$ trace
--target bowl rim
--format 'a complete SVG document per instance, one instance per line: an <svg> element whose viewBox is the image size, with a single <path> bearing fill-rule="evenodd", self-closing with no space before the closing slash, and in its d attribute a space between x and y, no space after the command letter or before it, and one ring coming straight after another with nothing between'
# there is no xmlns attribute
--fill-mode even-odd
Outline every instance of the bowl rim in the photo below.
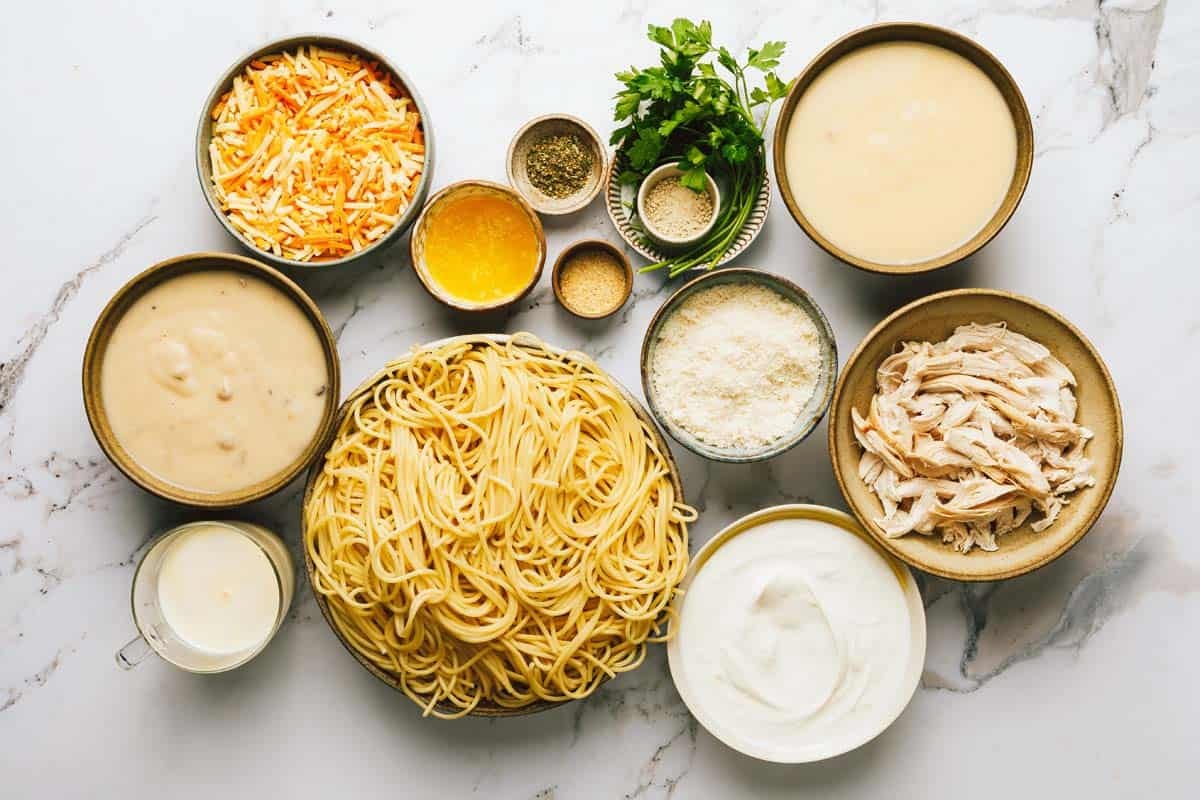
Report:
<svg viewBox="0 0 1200 800"><path fill-rule="evenodd" d="M562 249L552 266L551 275L552 288L559 304L564 310L581 319L598 320L607 318L617 313L625 305L632 293L634 274L631 262L622 249L608 240L597 238L583 238L572 242ZM621 265L626 282L626 288L620 301L612 309L599 313L588 313L575 309L565 299L561 290L561 282L562 270L571 255L586 249L601 249L615 256Z"/></svg>
<svg viewBox="0 0 1200 800"><path fill-rule="evenodd" d="M223 72L211 89L201 110L195 133L195 168L206 204L223 227L238 243L256 256L279 268L314 271L348 265L384 250L398 239L411 227L424 203L430 189L435 161L435 149L433 127L427 105L408 75L379 51L351 38L329 33L310 32L295 34L271 40L244 53ZM350 51L380 64L388 70L412 99L421 118L420 123L425 142L424 163L415 194L395 225L375 242L357 252L334 259L314 261L296 261L258 248L230 223L212 192L210 172L206 168L208 144L211 139L211 112L217 101L250 62L265 55L274 54L310 44Z"/></svg>
<svg viewBox="0 0 1200 800"><path fill-rule="evenodd" d="M522 125L511 139L506 152L506 174L510 185L540 214L548 216L563 216L575 213L585 208L598 196L605 181L608 169L608 153L605 144L597 131L583 119L573 115L564 113L550 113L535 117ZM527 195L521 188L521 184L517 179L514 164L516 157L516 150L521 140L543 124L556 121L568 123L578 128L592 142L594 155L598 157L598 177L591 188L572 196L576 198L571 203L559 206L548 206L540 202L539 197Z"/></svg>
<svg viewBox="0 0 1200 800"><path fill-rule="evenodd" d="M728 524L710 538L694 556L672 606L681 608L687 601L687 590L707 561L732 538L767 523L784 519L808 519L831 524L860 539L884 560L896 577L906 601L910 622L910 642L917 645L910 654L904 682L897 694L895 712L885 715L879 728L860 740L846 747L836 746L819 749L798 758L784 758L747 746L719 725L714 725L706 710L698 703L694 703L688 682L677 677L684 674L679 635L672 635L667 644L668 664L673 684L690 712L713 736L732 749L762 761L793 764L819 762L851 751L866 744L883 733L899 718L915 696L923 672L927 648L927 622L924 604L916 578L907 565L879 546L855 518L841 510L815 504L791 503L766 507L742 516ZM677 610L672 616L672 626L677 625L682 615Z"/></svg>
<svg viewBox="0 0 1200 800"><path fill-rule="evenodd" d="M323 468L326 453L353 404L362 395L372 390L374 386L388 371L386 365L361 381L338 407L334 418L333 433L317 460L313 461L306 476L301 501L300 538L309 589L328 626L345 650L374 677L410 700L397 679L370 662L345 639L332 618L327 598L318 591L312 578L316 569L307 545L308 537L306 509L309 503L314 482ZM576 349L562 348L543 341L543 345L550 351L576 358L581 356L612 382L646 428L669 466L669 478L679 499L686 500L681 474L673 453L646 408L624 384L601 366L590 356ZM538 700L516 709L497 706L478 706L466 715L472 717L517 717L553 709L585 698L572 698L556 701ZM433 340L413 347L423 349L483 338L502 344L520 338L520 333L482 333L454 335ZM444 702L434 707L451 712L461 710ZM597 684L592 693L612 678L607 676ZM412 357L411 349L400 358ZM647 640L642 646L649 647L653 642Z"/></svg>
<svg viewBox="0 0 1200 800"><path fill-rule="evenodd" d="M876 274L907 275L931 272L959 262L975 254L993 240L1012 218L1027 189L1031 173L1035 146L1032 119L1021 89L1009 71L996 56L973 39L950 29L926 23L900 21L875 23L848 32L827 45L810 61L791 83L775 124L772 146L773 165L779 192L791 216L813 242L832 257L855 268ZM996 211L973 236L947 253L914 263L885 264L858 257L842 249L825 237L806 217L793 196L786 168L786 141L790 122L801 97L820 73L852 51L871 45L894 41L915 41L948 49L967 59L982 71L1002 94L1013 121L1017 142L1016 162L1009 188Z"/></svg>
<svg viewBox="0 0 1200 800"><path fill-rule="evenodd" d="M866 334L848 358L838 379L833 398L830 424L828 430L828 448L834 476L846 504L862 526L888 552L910 566L926 573L957 581L978 582L1005 580L1032 572L1051 563L1066 553L1082 540L1103 514L1118 480L1124 449L1124 428L1122 407L1111 373L1095 346L1076 326L1055 310L1031 298L1005 290L981 288L961 288L931 294L906 304L886 316ZM1008 568L986 573L971 573L942 568L909 556L905 551L879 532L853 498L847 482L858 477L843 475L837 437L836 420L850 393L845 384L852 368L872 343L886 334L888 328L902 316L929 305L960 296L1000 298L1027 306L1061 324L1081 345L1098 367L1103 378L1104 390L1114 409L1114 462L1111 478L1102 484L1090 488L1099 493L1099 500L1091 514L1079 524L1077 530L1052 551ZM962 558L970 558L968 554L957 554Z"/></svg>
<svg viewBox="0 0 1200 800"><path fill-rule="evenodd" d="M301 287L277 269L245 256L219 252L196 252L170 258L156 263L132 277L117 290L100 312L89 334L83 356L81 380L85 414L94 437L108 460L130 481L151 495L195 509L217 510L233 508L265 498L284 488L325 451L334 431L335 416L340 395L340 365L335 337L319 308ZM207 271L231 271L242 272L265 282L291 299L309 320L322 346L328 378L325 407L319 424L309 443L296 459L278 473L241 489L222 492L202 492L181 487L161 479L139 465L122 447L108 424L101 389L103 359L113 331L130 306L152 288L183 274Z"/></svg>
<svg viewBox="0 0 1200 800"><path fill-rule="evenodd" d="M674 291L655 312L644 332L640 353L640 375L647 407L657 423L679 444L692 452L709 460L727 463L755 463L783 454L807 438L829 411L838 379L838 357L836 337L825 313L810 294L792 281L778 274L751 267L731 267L712 270L690 280ZM809 421L799 429L759 452L740 454L727 453L715 448L709 448L694 437L685 435L659 410L650 378L649 360L658 331L677 306L701 284L709 281L726 282L748 282L766 286L778 292L780 286L804 299L808 307L801 303L801 308L812 318L829 360L821 365L828 370L829 377L818 408ZM809 314L810 307L815 314Z"/></svg>
<svg viewBox="0 0 1200 800"><path fill-rule="evenodd" d="M661 246L672 250L686 248L697 243L711 232L717 221L721 210L722 197L719 187L713 177L705 171L706 188L713 205L712 215L705 227L693 235L686 238L672 238L658 231L645 215L645 199L651 189L663 181L685 173L674 161L656 166L640 183L636 195L636 205L638 216L647 235Z"/></svg>
<svg viewBox="0 0 1200 800"><path fill-rule="evenodd" d="M428 294L443 305L456 311L472 313L495 312L512 307L526 297L538 283L543 272L547 253L547 239L544 228L537 213L519 192L510 186L482 179L464 179L450 184L437 191L427 202L421 210L415 221L409 243L410 262L419 282ZM473 189L480 189L510 198L521 208L531 223L538 245L538 260L529 283L516 295L489 303L473 303L456 298L442 289L428 272L423 259L418 255L419 239L433 208L458 193Z"/></svg>

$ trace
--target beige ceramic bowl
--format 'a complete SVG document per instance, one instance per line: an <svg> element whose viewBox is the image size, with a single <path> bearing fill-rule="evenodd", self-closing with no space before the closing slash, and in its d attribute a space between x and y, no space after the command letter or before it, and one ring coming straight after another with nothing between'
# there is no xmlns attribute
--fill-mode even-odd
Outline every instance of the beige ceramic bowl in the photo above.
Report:
<svg viewBox="0 0 1200 800"><path fill-rule="evenodd" d="M600 191L606 171L606 152L599 134L583 120L567 114L552 114L535 118L524 125L512 139L507 152L507 175L509 182L530 204L538 212L549 216L570 214L581 210L591 203ZM557 198L544 194L530 182L526 168L526 160L529 150L537 141L550 136L574 134L591 150L592 166L588 179L580 190L566 197Z"/></svg>
<svg viewBox="0 0 1200 800"><path fill-rule="evenodd" d="M997 58L974 41L951 30L920 23L881 23L856 30L835 41L818 54L794 80L783 103L775 128L773 147L774 168L781 195L791 215L813 241L832 256L855 267L871 272L893 274L911 274L931 271L953 264L977 252L995 237L1007 223L1021 201L1029 180L1034 150L1032 121L1021 91L1012 76ZM870 45L892 41L918 41L948 49L964 57L982 70L999 89L1011 113L1017 136L1017 157L1013 176L1008 191L991 219L970 239L950 252L925 261L909 264L883 264L863 259L846 252L830 241L809 221L794 198L786 170L786 142L791 120L802 95L822 71L851 51Z"/></svg>
<svg viewBox="0 0 1200 800"><path fill-rule="evenodd" d="M331 614L327 597L316 590L313 578L316 568L307 547L303 547L306 570L316 603L329 626L342 644L355 660L376 678L396 691L404 692L396 676L381 669L364 656L340 631ZM684 493L678 468L669 448L640 402L619 382L608 376L642 422L670 467L670 478L677 497L684 498ZM557 702L537 701L521 708L509 708L490 703L480 704L468 716L489 717L521 716L555 708L571 701L566 700ZM361 398L372 393L381 379L387 375L386 368L364 381L352 391L337 412L334 430L340 429L355 403ZM302 509L308 506L315 481L323 467L325 459L321 458L314 463L308 474L301 514L302 526L302 540L307 541L307 516ZM424 347L436 347L460 341L478 339L473 335L465 335L429 342ZM513 338L507 334L483 334L487 338L504 344ZM455 713L458 709L450 703L441 703L436 708L446 713Z"/></svg>
<svg viewBox="0 0 1200 800"><path fill-rule="evenodd" d="M902 307L871 330L845 364L834 394L829 429L829 446L836 479L853 513L881 546L913 567L947 578L968 581L989 581L1014 577L1050 563L1082 539L1102 513L1114 487L1120 465L1123 443L1121 408L1111 376L1097 351L1078 329L1054 311L1030 299L999 290L967 289L937 293ZM1032 531L1029 523L999 538L996 552L973 550L965 555L942 543L939 536L911 534L895 539L886 538L874 520L882 514L882 506L857 475L861 451L854 437L851 409L866 410L875 391L877 366L903 342L911 340L938 342L948 337L959 324L1006 322L1010 329L1045 344L1077 377L1078 422L1096 433L1084 452L1093 461L1096 485L1073 493L1056 522L1040 534Z"/></svg>
<svg viewBox="0 0 1200 800"><path fill-rule="evenodd" d="M350 39L324 34L300 34L272 41L252 50L233 63L220 77L204 103L196 133L196 167L199 181L208 205L217 219L229 233L256 256L279 267L310 270L344 265L360 261L396 242L413 223L431 187L434 164L434 137L428 109L407 75L382 54ZM425 162L414 197L393 228L376 241L359 252L336 259L321 259L305 262L288 259L260 249L229 222L213 191L209 145L212 138L212 109L250 62L262 57L296 49L307 45L356 54L372 62L377 62L394 77L397 86L410 96L419 114L425 145Z"/></svg>
<svg viewBox="0 0 1200 800"><path fill-rule="evenodd" d="M437 192L429 201L417 219L410 241L410 253L413 267L421 283L433 298L454 310L469 312L490 312L509 308L526 296L538 282L543 270L547 248L545 232L538 216L533 208L519 193L507 186L482 180L468 180L451 184ZM430 272L425 259L426 234L429 221L448 200L471 194L493 194L515 203L524 213L531 225L538 243L538 258L531 280L520 292L496 302L473 303L453 296L436 282Z"/></svg>
<svg viewBox="0 0 1200 800"><path fill-rule="evenodd" d="M634 277L631 264L622 249L604 239L589 239L578 240L567 246L560 254L553 265L551 275L552 287L559 304L570 313L580 318L596 320L608 317L620 310L631 295ZM561 285L563 268L572 256L588 250L601 250L613 256L621 266L625 277L625 290L620 302L610 309L595 313L572 307L563 294Z"/></svg>
<svg viewBox="0 0 1200 800"><path fill-rule="evenodd" d="M283 488L323 452L332 433L340 388L340 370L336 344L332 332L317 306L300 287L278 271L246 257L221 253L196 253L165 260L143 271L119 289L102 311L93 328L85 349L82 374L83 399L88 421L103 452L122 473L137 485L160 498L196 508L215 509L234 507L263 498ZM325 407L320 424L305 450L280 473L257 483L229 492L214 493L193 491L167 483L138 465L114 436L104 408L101 384L104 355L116 324L133 303L150 289L172 278L189 273L214 270L241 272L264 281L290 297L310 321L322 344L329 381Z"/></svg>

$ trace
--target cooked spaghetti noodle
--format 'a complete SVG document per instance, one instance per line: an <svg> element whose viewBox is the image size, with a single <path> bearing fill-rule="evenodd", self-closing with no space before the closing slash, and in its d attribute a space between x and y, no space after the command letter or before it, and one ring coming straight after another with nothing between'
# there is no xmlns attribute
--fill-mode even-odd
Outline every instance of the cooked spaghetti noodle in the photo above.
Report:
<svg viewBox="0 0 1200 800"><path fill-rule="evenodd" d="M305 544L313 565L313 582L342 638L369 663L390 675L427 714L456 718L482 706L503 709L585 697L607 678L640 665L647 642L659 634L688 559L686 525L697 515L675 492L669 455L613 382L583 355L557 353L526 333L505 341L469 336L421 349L391 364L355 397L305 501Z"/></svg>

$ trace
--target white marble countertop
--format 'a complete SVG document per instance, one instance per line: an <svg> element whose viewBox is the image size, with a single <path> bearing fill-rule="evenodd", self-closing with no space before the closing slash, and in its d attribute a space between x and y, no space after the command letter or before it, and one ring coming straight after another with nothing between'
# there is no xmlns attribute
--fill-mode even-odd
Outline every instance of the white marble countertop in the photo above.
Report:
<svg viewBox="0 0 1200 800"><path fill-rule="evenodd" d="M1200 557L1197 434L1185 415L1200 394L1200 279L1195 257L1200 248L1200 3L1025 0L597 3L567 14L565 5L350 2L248 3L232 0L180 4L142 1L122 5L25 2L6 10L0 41L6 278L0 308L0 797L200 797L351 796L534 798L821 797L1195 796ZM471 176L502 180L507 140L524 119L554 110L575 113L607 131L616 69L656 57L643 31L680 13L712 18L718 40L740 47L776 37L789 42L781 74L794 74L826 42L874 19L915 19L950 25L992 48L1015 75L1035 116L1037 158L1027 196L1010 225L980 256L932 277L906 280L868 276L832 261L808 241L777 198L762 238L737 263L775 270L805 286L829 314L844 356L878 319L904 302L940 288L997 286L1033 296L1072 318L1104 353L1121 392L1127 429L1124 469L1106 515L1081 545L1047 569L1003 584L969 586L927 580L929 651L923 685L899 721L873 743L825 764L785 768L741 758L696 726L672 687L660 647L640 669L605 685L592 699L532 717L498 721L422 719L408 700L374 680L339 647L303 585L279 638L252 664L224 676L193 677L154 659L122 672L111 656L133 634L128 595L133 566L151 533L185 516L135 489L106 462L88 430L77 385L83 343L103 303L129 276L160 259L199 249L238 250L206 209L193 168L193 128L212 81L235 57L262 41L300 31L342 32L383 49L407 70L430 106L440 149L434 186ZM306 282L338 333L347 388L409 345L462 330L418 288L403 248L393 248L377 266ZM843 507L831 473L823 425L805 444L765 465L719 467L680 452L688 498L703 509L694 547L739 514L767 505L802 499ZM634 301L612 322L581 324L557 309L546 280L506 325L587 350L627 385L637 386L637 352L644 326L668 291L658 276L640 276ZM551 255L572 238L615 235L598 202L572 220L547 220ZM298 534L297 486L246 513L273 526L295 546Z"/></svg>

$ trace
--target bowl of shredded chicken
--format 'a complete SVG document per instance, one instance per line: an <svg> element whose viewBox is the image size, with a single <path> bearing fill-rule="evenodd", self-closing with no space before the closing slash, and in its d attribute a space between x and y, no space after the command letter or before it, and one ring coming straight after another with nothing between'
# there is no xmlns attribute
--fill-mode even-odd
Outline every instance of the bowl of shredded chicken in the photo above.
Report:
<svg viewBox="0 0 1200 800"><path fill-rule="evenodd" d="M432 154L428 116L420 99L401 72L382 57L353 42L330 36L303 36L272 42L243 57L223 75L206 103L197 132L197 170L208 204L227 230L258 255L281 266L345 264L392 243L411 225L423 204L431 180Z"/></svg>
<svg viewBox="0 0 1200 800"><path fill-rule="evenodd" d="M830 446L838 481L854 513L883 546L917 568L960 580L992 580L1024 573L1052 560L1075 544L1097 520L1115 483L1122 445L1120 406L1109 373L1093 347L1076 328L1052 310L1014 294L984 290L960 290L927 297L895 312L872 331L848 361L834 396Z"/></svg>

